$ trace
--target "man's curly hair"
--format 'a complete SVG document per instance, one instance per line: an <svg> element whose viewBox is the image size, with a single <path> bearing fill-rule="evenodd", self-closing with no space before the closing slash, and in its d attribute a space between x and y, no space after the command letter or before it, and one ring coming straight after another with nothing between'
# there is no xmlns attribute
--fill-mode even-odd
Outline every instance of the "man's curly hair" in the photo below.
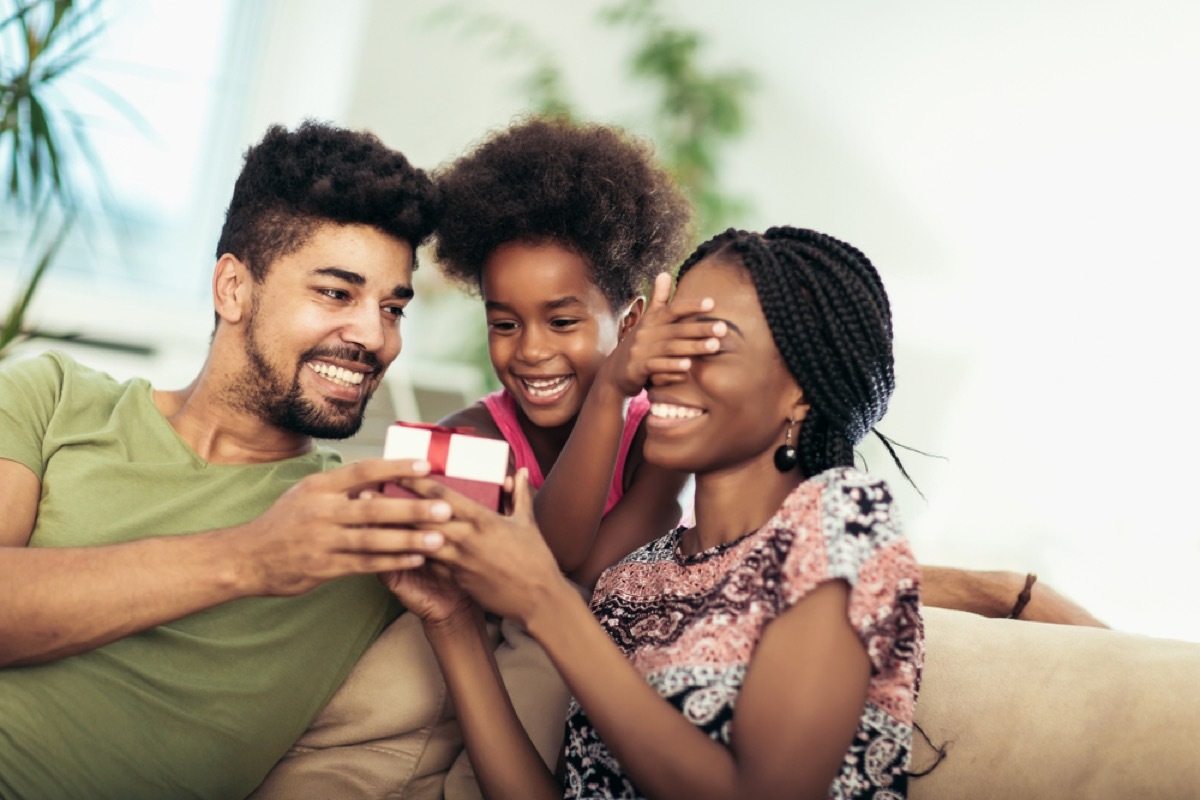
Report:
<svg viewBox="0 0 1200 800"><path fill-rule="evenodd" d="M425 172L412 166L402 154L385 146L375 135L308 120L292 131L277 125L270 127L262 140L247 150L216 250L217 259L228 252L246 264L255 280L262 281L274 260L300 249L320 224L366 224L409 243L415 250L433 231L439 215L440 203L435 185Z"/></svg>
<svg viewBox="0 0 1200 800"><path fill-rule="evenodd" d="M667 172L655 161L652 146L615 127L548 118L529 118L495 134L435 175L444 200L444 214L436 235L436 259L448 278L477 293L484 264L497 247L510 242L555 243L582 257L591 268L593 280L614 309L633 298L658 271L673 271L689 249L691 207Z"/></svg>

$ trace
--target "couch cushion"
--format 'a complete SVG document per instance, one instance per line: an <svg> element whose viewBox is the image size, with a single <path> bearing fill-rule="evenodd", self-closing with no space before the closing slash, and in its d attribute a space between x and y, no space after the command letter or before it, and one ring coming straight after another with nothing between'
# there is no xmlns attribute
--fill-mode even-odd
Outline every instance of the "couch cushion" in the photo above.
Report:
<svg viewBox="0 0 1200 800"><path fill-rule="evenodd" d="M1097 629L984 618L971 613L924 607L926 629L926 664L915 719L934 744L945 744L946 758L928 776L911 780L909 795L913 800L1082 797L1104 799L1194 796L1200 783L1200 760L1195 753L1200 739L1200 644ZM934 761L934 752L917 734L912 770L919 771Z"/></svg>

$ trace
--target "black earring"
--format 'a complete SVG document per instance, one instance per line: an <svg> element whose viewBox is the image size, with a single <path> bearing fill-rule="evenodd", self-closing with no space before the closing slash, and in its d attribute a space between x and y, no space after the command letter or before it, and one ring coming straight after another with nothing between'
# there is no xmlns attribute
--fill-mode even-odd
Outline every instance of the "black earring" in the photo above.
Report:
<svg viewBox="0 0 1200 800"><path fill-rule="evenodd" d="M784 444L780 445L774 452L774 464L779 471L785 473L795 469L798 463L798 454L795 448L791 444L791 439L794 422L789 420Z"/></svg>

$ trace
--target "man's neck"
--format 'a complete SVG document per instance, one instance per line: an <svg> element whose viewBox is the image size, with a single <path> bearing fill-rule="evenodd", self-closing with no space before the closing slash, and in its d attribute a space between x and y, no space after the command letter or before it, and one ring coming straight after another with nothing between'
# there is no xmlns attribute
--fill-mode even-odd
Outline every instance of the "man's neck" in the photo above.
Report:
<svg viewBox="0 0 1200 800"><path fill-rule="evenodd" d="M247 464L273 462L304 455L313 449L311 437L281 430L265 423L256 416L222 402L219 392L207 386L204 373L181 391L154 390L153 397L156 407L185 443L204 461L214 464Z"/></svg>

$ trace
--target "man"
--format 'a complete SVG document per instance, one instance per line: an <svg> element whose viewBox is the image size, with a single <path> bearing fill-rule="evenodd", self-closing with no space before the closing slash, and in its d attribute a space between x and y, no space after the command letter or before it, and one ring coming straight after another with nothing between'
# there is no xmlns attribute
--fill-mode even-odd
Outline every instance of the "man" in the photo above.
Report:
<svg viewBox="0 0 1200 800"><path fill-rule="evenodd" d="M195 381L180 391L161 391L138 379L122 385L57 353L26 359L0 370L0 687L0 798L245 797L302 732L398 607L372 573L413 567L440 539L416 526L447 517L445 504L357 495L361 489L427 470L426 465L375 460L341 468L336 453L313 446L312 437L343 438L358 430L365 404L400 349L400 321L411 294L414 251L436 223L436 192L426 175L371 135L308 122L292 132L276 126L246 154L218 245L212 290L217 322L207 359Z"/></svg>

